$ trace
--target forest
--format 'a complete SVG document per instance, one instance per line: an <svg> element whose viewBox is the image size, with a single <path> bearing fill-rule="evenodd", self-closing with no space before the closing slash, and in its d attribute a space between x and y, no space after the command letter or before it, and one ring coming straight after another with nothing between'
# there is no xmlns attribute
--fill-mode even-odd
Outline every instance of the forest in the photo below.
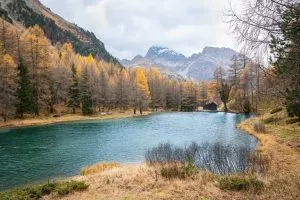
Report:
<svg viewBox="0 0 300 200"><path fill-rule="evenodd" d="M126 69L114 62L109 62L93 57L92 54L85 56L76 53L71 43L67 42L63 44L59 43L53 45L38 25L31 26L22 31L17 30L14 26L1 19L0 24L0 113L4 121L9 119L35 115L46 115L65 112L73 113L80 112L85 115L113 110L118 110L122 112L132 108L135 115L138 110L141 115L147 109L155 110L194 111L209 102L214 102L218 104L221 110L246 113L257 112L271 105L284 105L291 116L300 116L299 101L300 88L299 46L299 5L281 12L282 20L276 30L276 34L271 34L272 39L268 45L271 49L270 64L266 66L264 62L266 58L262 48L253 48L249 51L251 45L246 46L241 53L232 57L232 64L227 71L221 66L217 67L214 74L214 80L200 82L175 78L161 73L155 67L144 69L140 67ZM236 25L242 31L247 31L247 26L241 22L240 27L237 19L232 11L230 15L231 23Z"/></svg>
<svg viewBox="0 0 300 200"><path fill-rule="evenodd" d="M150 108L154 110L161 109L181 110L182 109L195 109L196 105L198 85L192 81L181 81L162 74L155 68L146 70L138 67L134 69L126 69L116 65L95 58L91 55L87 56L82 56L75 53L70 43L60 44L52 46L50 42L45 36L41 28L36 25L27 29L21 33L16 30L9 24L2 20L0 33L1 37L0 49L1 61L0 69L1 83L0 101L1 115L5 121L8 119L17 117L22 118L26 115L47 115L57 112L59 108L65 108L71 112L76 113L79 109L85 115L117 109L123 111L133 107L134 113L138 111L142 114L144 110Z"/></svg>

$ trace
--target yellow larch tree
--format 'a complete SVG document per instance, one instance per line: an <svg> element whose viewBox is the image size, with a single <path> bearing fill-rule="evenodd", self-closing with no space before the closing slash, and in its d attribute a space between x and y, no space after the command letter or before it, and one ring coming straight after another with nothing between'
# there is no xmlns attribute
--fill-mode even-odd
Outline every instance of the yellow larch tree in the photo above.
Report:
<svg viewBox="0 0 300 200"><path fill-rule="evenodd" d="M3 118L5 122L6 121L8 117L12 116L15 112L15 107L17 103L17 98L18 80L17 67L13 59L10 55L6 54L5 55L0 57L0 114Z"/></svg>

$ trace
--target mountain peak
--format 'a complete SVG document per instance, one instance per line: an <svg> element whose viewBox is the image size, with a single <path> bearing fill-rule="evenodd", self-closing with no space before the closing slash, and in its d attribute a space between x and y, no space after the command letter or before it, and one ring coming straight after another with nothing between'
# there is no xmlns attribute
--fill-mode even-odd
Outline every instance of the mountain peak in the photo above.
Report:
<svg viewBox="0 0 300 200"><path fill-rule="evenodd" d="M183 54L177 52L166 47L158 46L153 46L149 48L149 49L145 57L139 55L130 61L126 60L122 60L122 64L127 67L133 67L139 65L139 66L148 67L155 66L164 71L168 70L168 73L178 74L182 77L187 78L191 78L195 80L211 80L213 77L214 71L216 67L222 65L226 70L231 63L232 56L238 54L238 53L233 50L229 48L209 47L205 47L201 53L193 53L190 57L186 58Z"/></svg>
<svg viewBox="0 0 300 200"><path fill-rule="evenodd" d="M154 59L159 58L157 59L174 60L180 60L185 59L185 56L177 52L166 47L158 46L154 46L150 47L145 57L145 58Z"/></svg>

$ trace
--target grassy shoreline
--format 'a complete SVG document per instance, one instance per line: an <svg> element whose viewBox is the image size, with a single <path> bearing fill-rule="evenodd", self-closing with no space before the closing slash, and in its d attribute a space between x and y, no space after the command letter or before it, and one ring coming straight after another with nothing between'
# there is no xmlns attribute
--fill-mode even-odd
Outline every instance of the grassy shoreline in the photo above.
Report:
<svg viewBox="0 0 300 200"><path fill-rule="evenodd" d="M77 121L94 120L118 119L124 118L135 117L144 116L152 114L153 113L148 111L143 113L143 115L138 114L134 115L132 111L128 111L121 113L117 111L115 111L115 112L103 114L99 113L93 115L87 116L85 116L81 114L66 114L59 117L47 116L42 116L31 118L20 119L16 119L10 120L6 122L1 121L0 124L0 129L3 128L9 128L26 127L35 126L48 125L52 124Z"/></svg>
<svg viewBox="0 0 300 200"><path fill-rule="evenodd" d="M67 179L86 183L90 186L84 191L71 193L65 196L60 197L59 199L71 200L82 199L221 199L286 199L291 200L298 199L300 195L300 154L297 147L289 144L290 140L297 140L300 136L300 126L297 124L290 125L274 123L266 124L266 133L257 133L252 125L257 121L265 120L271 116L267 114L262 116L251 118L241 122L237 127L251 135L257 138L259 142L257 146L257 150L265 154L269 155L272 159L269 171L265 174L255 174L259 181L263 182L264 186L262 191L258 193L251 190L233 191L220 188L220 180L233 180L229 177L238 177L238 175L226 176L217 175L210 172L201 171L189 178L183 179L167 179L161 176L158 169L154 166L149 166L145 164L131 164L105 163L99 163L85 168L81 171L81 175L74 176ZM47 195L41 199L51 199L54 197ZM240 176L243 178L253 176L248 174ZM296 131L292 135L287 129ZM229 185L225 181L225 188Z"/></svg>
<svg viewBox="0 0 300 200"><path fill-rule="evenodd" d="M256 176L264 183L264 190L260 193L256 193L252 191L230 191L220 189L218 181L227 177L213 174L209 172L202 172L188 179L175 179L169 180L159 176L156 168L145 164L133 165L116 165L105 170L100 163L86 168L91 168L93 172L86 175L73 177L74 180L87 182L90 186L88 190L80 193L76 193L62 198L67 200L80 199L291 199L289 200L297 199L300 195L300 153L292 146L288 145L288 140L283 142L276 132L279 129L287 129L286 125L279 126L270 124L266 125L267 133L257 133L253 127L253 122L269 117L270 116L266 115L248 119L237 125L237 127L258 139L257 150L265 154L268 154L272 159L271 165L269 171L264 175L257 174ZM298 125L294 125L298 132Z"/></svg>

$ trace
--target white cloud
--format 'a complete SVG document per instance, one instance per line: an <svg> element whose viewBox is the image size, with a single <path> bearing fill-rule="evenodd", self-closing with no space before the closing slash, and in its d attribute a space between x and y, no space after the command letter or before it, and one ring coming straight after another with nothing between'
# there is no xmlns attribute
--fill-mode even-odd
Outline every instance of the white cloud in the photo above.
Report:
<svg viewBox="0 0 300 200"><path fill-rule="evenodd" d="M84 28L94 32L100 40L104 42L108 50L115 56L122 58L131 58L138 54L144 55L150 46L155 45L167 46L181 52L187 56L200 51L206 46L224 46L234 48L233 39L228 31L228 24L224 23L223 13L224 7L227 1L221 0L184 0L103 0L41 0L45 5L49 7L55 12L70 21L75 23Z"/></svg>

